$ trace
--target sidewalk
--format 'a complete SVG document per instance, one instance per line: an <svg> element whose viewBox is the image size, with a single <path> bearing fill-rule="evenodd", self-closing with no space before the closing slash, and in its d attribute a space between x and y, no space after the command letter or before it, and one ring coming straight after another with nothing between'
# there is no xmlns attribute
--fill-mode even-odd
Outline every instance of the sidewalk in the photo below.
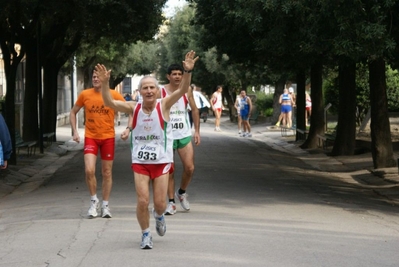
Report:
<svg viewBox="0 0 399 267"><path fill-rule="evenodd" d="M306 164L312 167L317 171L332 177L343 180L348 183L352 183L365 188L371 189L378 194L383 195L399 204L399 176L397 167L377 169L374 169L373 165L371 152L350 156L341 156L333 157L327 156L325 151L321 148L311 149L302 149L299 147L304 141L295 141L295 135L294 130L289 136L281 136L281 132L280 128L273 126L269 123L259 123L251 125L252 134L252 138L247 138L239 137L245 139L254 139L265 143L274 149L291 155L301 160ZM232 123L228 118L222 119L221 127L234 135L238 136L237 123ZM399 151L394 151L394 158L399 158ZM213 118L211 118L209 123L214 123Z"/></svg>
<svg viewBox="0 0 399 267"><path fill-rule="evenodd" d="M21 193L26 193L34 190L51 178L54 173L70 159L75 156L76 151L83 149L83 145L72 141L70 126L68 125L57 128L57 142L54 142L44 149L44 153L40 155L40 149L37 147L34 155L28 156L25 150L21 149L17 156L17 165L8 165L7 169L1 171L0 178L0 199L9 194L15 192L16 188Z"/></svg>
<svg viewBox="0 0 399 267"><path fill-rule="evenodd" d="M63 126L57 127L56 132L57 141L53 143L44 149L44 153L40 155L40 149L37 147L34 155L28 157L26 151L21 149L19 155L18 153L17 165L9 165L7 169L0 172L0 199L11 193L15 194L22 193L27 193L36 189L41 185L47 182L58 169L63 166L78 153L83 149L83 143L77 143L72 140L72 132L69 124ZM120 125L115 127L116 134L119 135L126 127L128 118L122 115ZM79 133L81 140L84 140L84 128L79 128Z"/></svg>
<svg viewBox="0 0 399 267"><path fill-rule="evenodd" d="M317 172L322 172L330 177L345 180L344 182L355 183L362 187L372 189L377 193L392 198L398 199L399 195L399 182L398 167L374 170L372 160L371 153L350 156L328 157L322 149L303 150L298 146L303 142L295 142L295 136L281 136L280 129L270 125L270 123L260 123L252 125L252 138L239 137L237 131L237 124L230 122L227 117L222 117L221 129L224 131L220 133L223 134L240 138L244 141L257 140L265 143L272 148L288 154L300 159L306 164L310 166ZM43 154L40 154L37 147L35 156L27 157L22 150L18 156L18 161L16 166L10 165L7 170L3 171L0 176L0 199L11 193L25 193L33 191L42 184L49 180L56 171L83 149L83 143L78 144L72 140L70 126L67 125L57 128L57 142L46 148ZM125 129L127 122L127 118L122 117L120 126L116 126L116 131L117 135ZM214 122L213 117L210 117L206 123L200 122L204 129L212 129ZM81 128L79 136L84 137L84 132ZM395 158L398 157L397 151L395 151Z"/></svg>

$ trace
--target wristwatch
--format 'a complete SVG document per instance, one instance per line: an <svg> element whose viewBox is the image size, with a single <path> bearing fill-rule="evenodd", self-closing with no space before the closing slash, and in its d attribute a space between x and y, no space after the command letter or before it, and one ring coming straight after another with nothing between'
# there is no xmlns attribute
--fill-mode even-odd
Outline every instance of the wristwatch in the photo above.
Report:
<svg viewBox="0 0 399 267"><path fill-rule="evenodd" d="M191 73L193 71L191 70L184 70L185 73Z"/></svg>
<svg viewBox="0 0 399 267"><path fill-rule="evenodd" d="M126 127L126 129L129 129L130 133L132 131L132 127Z"/></svg>

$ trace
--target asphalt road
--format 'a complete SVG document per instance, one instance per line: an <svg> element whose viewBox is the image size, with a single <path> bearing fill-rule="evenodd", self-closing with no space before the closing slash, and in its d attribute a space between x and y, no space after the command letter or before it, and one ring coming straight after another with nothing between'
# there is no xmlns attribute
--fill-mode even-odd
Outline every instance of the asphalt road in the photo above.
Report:
<svg viewBox="0 0 399 267"><path fill-rule="evenodd" d="M238 137L235 126L218 133L213 131L212 118L206 123L201 123L202 143L195 150L196 168L194 178L188 190L191 212L183 212L179 206L176 215L166 217L167 231L164 237L157 236L153 217L150 222L154 245L153 250L141 250L139 246L141 235L135 212L136 198L131 169L128 143L118 140L114 165L114 184L110 202L113 219L87 219L86 215L89 205L89 196L84 180L83 154L78 153L53 174L52 178L38 189L28 193L16 192L2 199L0 203L0 266L14 267L25 266L77 267L108 266L275 266L293 267L304 266L373 266L399 266L399 207L371 190L324 173L317 172L298 158L274 149L255 138ZM176 160L177 183L180 183L181 163ZM97 192L101 198L101 187Z"/></svg>

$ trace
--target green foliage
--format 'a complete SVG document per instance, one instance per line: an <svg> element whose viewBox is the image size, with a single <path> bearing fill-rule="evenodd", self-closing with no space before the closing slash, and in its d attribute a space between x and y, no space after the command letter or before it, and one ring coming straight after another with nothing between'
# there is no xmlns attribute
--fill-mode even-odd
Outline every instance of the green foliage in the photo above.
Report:
<svg viewBox="0 0 399 267"><path fill-rule="evenodd" d="M111 79L119 81L123 79L129 73L147 74L156 70L155 58L158 54L157 51L158 47L153 38L163 20L162 11L162 7L167 0L151 0L143 2L123 0L119 1L109 0L101 1L76 1L83 6L75 11L71 19L85 17L80 22L77 27L70 29L83 35L79 48L75 53L77 60L77 66L84 69L86 76L90 74L96 63L102 63L112 70ZM96 12L86 12L86 10L96 10ZM64 67L69 68L69 61ZM150 41L144 45L143 41Z"/></svg>
<svg viewBox="0 0 399 267"><path fill-rule="evenodd" d="M268 108L263 112L264 116L269 117L273 116L273 108Z"/></svg>
<svg viewBox="0 0 399 267"><path fill-rule="evenodd" d="M399 110L399 101L398 103L399 95L399 74L398 70L392 70L391 68L387 68L386 74L387 76L387 90L388 106L388 110L398 112Z"/></svg>
<svg viewBox="0 0 399 267"><path fill-rule="evenodd" d="M260 112L264 115L267 116L272 116L273 112L273 94L266 94L262 92L257 91L255 94L256 94L256 99L255 104Z"/></svg>
<svg viewBox="0 0 399 267"><path fill-rule="evenodd" d="M166 76L166 71L169 65L176 63L180 65L184 56L189 50L193 50L202 57L202 51L196 42L197 38L194 37L199 32L201 28L197 26L193 26L191 22L195 14L195 9L185 6L181 11L176 12L175 16L168 21L168 24L164 25L161 35L159 37L161 45L160 56L161 54L160 69L159 68L160 73L159 78L162 82L166 82L165 78ZM198 66L196 64L196 71Z"/></svg>
<svg viewBox="0 0 399 267"><path fill-rule="evenodd" d="M226 81L226 77L235 77L236 73L232 70L227 56L220 56L216 52L216 48L210 48L204 49L202 46L204 34L203 26L192 23L195 16L195 8L191 6L187 5L180 10L161 28L161 32L158 37L160 44L159 54L160 56L160 62L157 77L161 83L167 83L166 72L168 66L174 63L181 64L183 58L186 52L193 49L200 58L196 65L191 82L201 87L203 92L209 95L214 92L216 85L220 84L225 85L231 82Z"/></svg>
<svg viewBox="0 0 399 267"><path fill-rule="evenodd" d="M337 114L338 113L339 101L339 97L338 76L338 70L336 69L332 69L328 74L323 81L324 106L325 106L329 103L333 104L329 110L329 112L333 114Z"/></svg>
<svg viewBox="0 0 399 267"><path fill-rule="evenodd" d="M357 67L356 82L356 89L357 95L356 97L357 117L358 124L362 121L370 107L369 71L367 65L358 63ZM323 87L325 98L325 105L331 102L332 106L328 111L334 114L338 113L339 101L338 76L337 70L332 70L324 81ZM386 70L387 93L388 105L388 111L399 111L399 102L397 101L399 98L399 72L393 69L388 66Z"/></svg>
<svg viewBox="0 0 399 267"><path fill-rule="evenodd" d="M151 40L153 41L145 42L139 41L129 47L129 52L126 58L126 65L124 66L127 70L127 73L132 74L143 74L141 75L149 74L158 70L158 67L160 63L159 53L159 49L160 43L156 40Z"/></svg>

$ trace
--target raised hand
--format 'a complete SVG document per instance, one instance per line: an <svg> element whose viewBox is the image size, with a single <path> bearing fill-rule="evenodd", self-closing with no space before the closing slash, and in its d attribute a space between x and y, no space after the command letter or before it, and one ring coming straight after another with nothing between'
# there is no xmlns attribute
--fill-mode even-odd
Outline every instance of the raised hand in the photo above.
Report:
<svg viewBox="0 0 399 267"><path fill-rule="evenodd" d="M195 52L192 50L186 54L185 59L182 63L183 63L183 66L186 71L191 71L193 69L196 62L199 58L198 55L196 58L195 56Z"/></svg>
<svg viewBox="0 0 399 267"><path fill-rule="evenodd" d="M97 64L95 67L94 73L97 75L101 83L106 83L108 84L110 77L111 70L107 70L105 66L102 64Z"/></svg>

